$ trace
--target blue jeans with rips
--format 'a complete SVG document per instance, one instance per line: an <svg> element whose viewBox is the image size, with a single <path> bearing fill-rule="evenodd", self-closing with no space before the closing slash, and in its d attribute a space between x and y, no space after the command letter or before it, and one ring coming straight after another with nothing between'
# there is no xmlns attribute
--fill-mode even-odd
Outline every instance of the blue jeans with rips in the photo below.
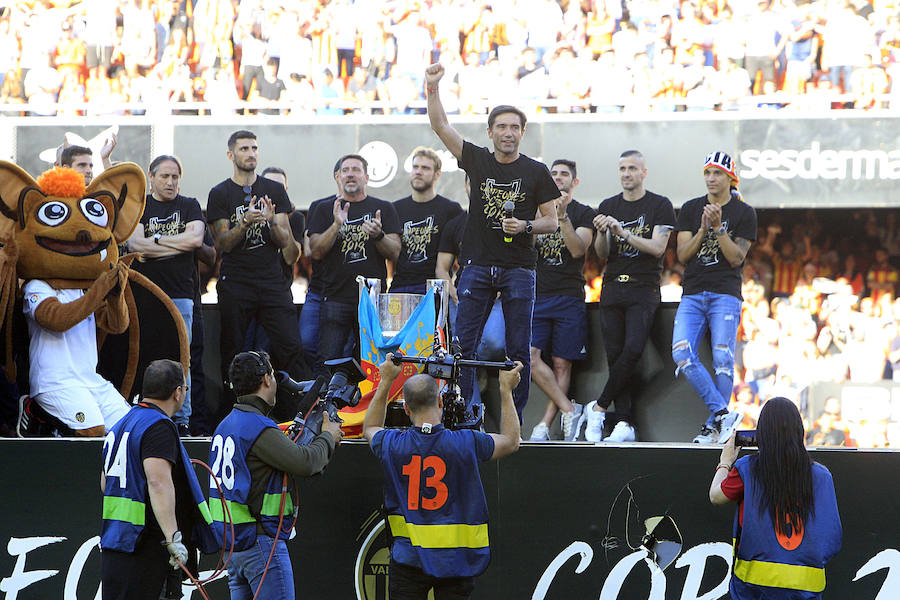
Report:
<svg viewBox="0 0 900 600"><path fill-rule="evenodd" d="M682 297L675 318L673 330L672 356L676 366L675 376L682 372L702 399L711 413L706 424L711 425L716 412L727 407L732 391L736 335L740 320L742 301L735 296L704 291L700 293ZM708 328L710 333L714 379L700 361L697 348Z"/></svg>
<svg viewBox="0 0 900 600"><path fill-rule="evenodd" d="M535 294L535 271L527 268L507 268L492 266L467 265L463 270L458 287L459 304L456 325L462 356L466 359L478 359L478 346L493 306L496 295L499 290L505 329L506 354L512 360L521 361L524 366L519 384L512 393L520 420L528 399L530 379L530 354L531 324ZM468 405L472 404L475 373L473 369L462 369L460 375L460 390Z"/></svg>
<svg viewBox="0 0 900 600"><path fill-rule="evenodd" d="M251 548L238 552L234 552L228 566L228 577L231 600L251 600L257 592L274 540L271 536L259 535ZM294 600L295 596L293 572L289 554L285 542L278 539L272 560L265 578L262 582L262 589L257 598L264 599Z"/></svg>

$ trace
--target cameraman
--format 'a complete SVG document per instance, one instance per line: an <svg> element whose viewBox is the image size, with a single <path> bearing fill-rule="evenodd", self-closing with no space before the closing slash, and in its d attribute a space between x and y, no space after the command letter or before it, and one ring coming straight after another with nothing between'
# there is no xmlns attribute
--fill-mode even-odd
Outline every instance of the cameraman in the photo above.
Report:
<svg viewBox="0 0 900 600"><path fill-rule="evenodd" d="M477 463L511 454L519 448L520 426L513 399L513 391L519 382L523 364L517 361L515 370L500 371L501 413L500 434L487 434L472 430L448 430L441 424L443 404L436 380L427 374L417 374L404 383L405 410L414 426L406 430L384 429L387 396L393 382L402 370L388 356L380 366L381 380L366 414L363 432L382 464L385 481L385 506L392 539L389 590L392 600L425 599L433 587L436 598L468 599L474 590L476 577L485 571L490 560L487 505Z"/></svg>
<svg viewBox="0 0 900 600"><path fill-rule="evenodd" d="M734 560L729 590L732 600L747 600L760 598L805 600L821 598L825 585L825 565L841 548L842 528L831 474L824 466L811 460L805 448L802 420L796 406L787 398L775 397L765 403L760 414L757 432L758 455L744 457L735 462L738 452L733 434L724 447L708 494L713 504L739 503L734 522Z"/></svg>
<svg viewBox="0 0 900 600"><path fill-rule="evenodd" d="M284 475L307 477L320 472L327 465L342 437L340 426L324 415L321 433L307 446L296 446L268 416L275 404L277 384L275 374L267 353L251 351L236 355L229 366L229 375L237 400L233 410L218 426L213 436L209 461L228 501L234 528L234 552L228 567L229 586L232 598L248 598L294 600L294 579L285 540L289 539L295 518L296 499L290 496L284 499L284 508L279 515L283 490ZM226 549L231 543L231 531L226 525L218 489L211 484L209 504L216 530L226 529ZM272 555L266 576L266 564Z"/></svg>

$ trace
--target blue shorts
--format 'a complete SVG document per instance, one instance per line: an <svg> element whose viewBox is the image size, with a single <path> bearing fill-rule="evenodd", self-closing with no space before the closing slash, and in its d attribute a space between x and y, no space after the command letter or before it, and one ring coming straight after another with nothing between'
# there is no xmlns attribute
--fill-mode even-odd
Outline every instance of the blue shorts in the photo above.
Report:
<svg viewBox="0 0 900 600"><path fill-rule="evenodd" d="M587 357L587 330L586 305L583 299L572 296L538 296L535 300L532 322L532 333L531 346L550 353L554 357L566 359L571 361L580 360Z"/></svg>

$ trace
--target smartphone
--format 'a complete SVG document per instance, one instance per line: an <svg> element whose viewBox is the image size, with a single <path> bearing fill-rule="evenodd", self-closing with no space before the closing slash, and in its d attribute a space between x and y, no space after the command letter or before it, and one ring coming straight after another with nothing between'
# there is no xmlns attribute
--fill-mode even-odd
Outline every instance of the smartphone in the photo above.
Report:
<svg viewBox="0 0 900 600"><path fill-rule="evenodd" d="M737 430L735 438L735 446L740 447L757 447L756 430Z"/></svg>

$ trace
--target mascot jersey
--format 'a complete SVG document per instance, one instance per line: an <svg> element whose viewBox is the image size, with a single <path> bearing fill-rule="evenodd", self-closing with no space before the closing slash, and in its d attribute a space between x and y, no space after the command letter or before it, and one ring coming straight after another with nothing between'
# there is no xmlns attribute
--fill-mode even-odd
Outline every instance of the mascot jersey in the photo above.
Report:
<svg viewBox="0 0 900 600"><path fill-rule="evenodd" d="M85 294L81 289L56 290L42 280L31 280L24 287L24 309L27 320L30 338L29 356L30 360L30 392L32 396L73 386L94 387L104 384L105 380L97 373L97 331L94 314L90 315L69 330L56 332L43 328L35 322L34 311L43 300L55 297L62 303L74 302Z"/></svg>

